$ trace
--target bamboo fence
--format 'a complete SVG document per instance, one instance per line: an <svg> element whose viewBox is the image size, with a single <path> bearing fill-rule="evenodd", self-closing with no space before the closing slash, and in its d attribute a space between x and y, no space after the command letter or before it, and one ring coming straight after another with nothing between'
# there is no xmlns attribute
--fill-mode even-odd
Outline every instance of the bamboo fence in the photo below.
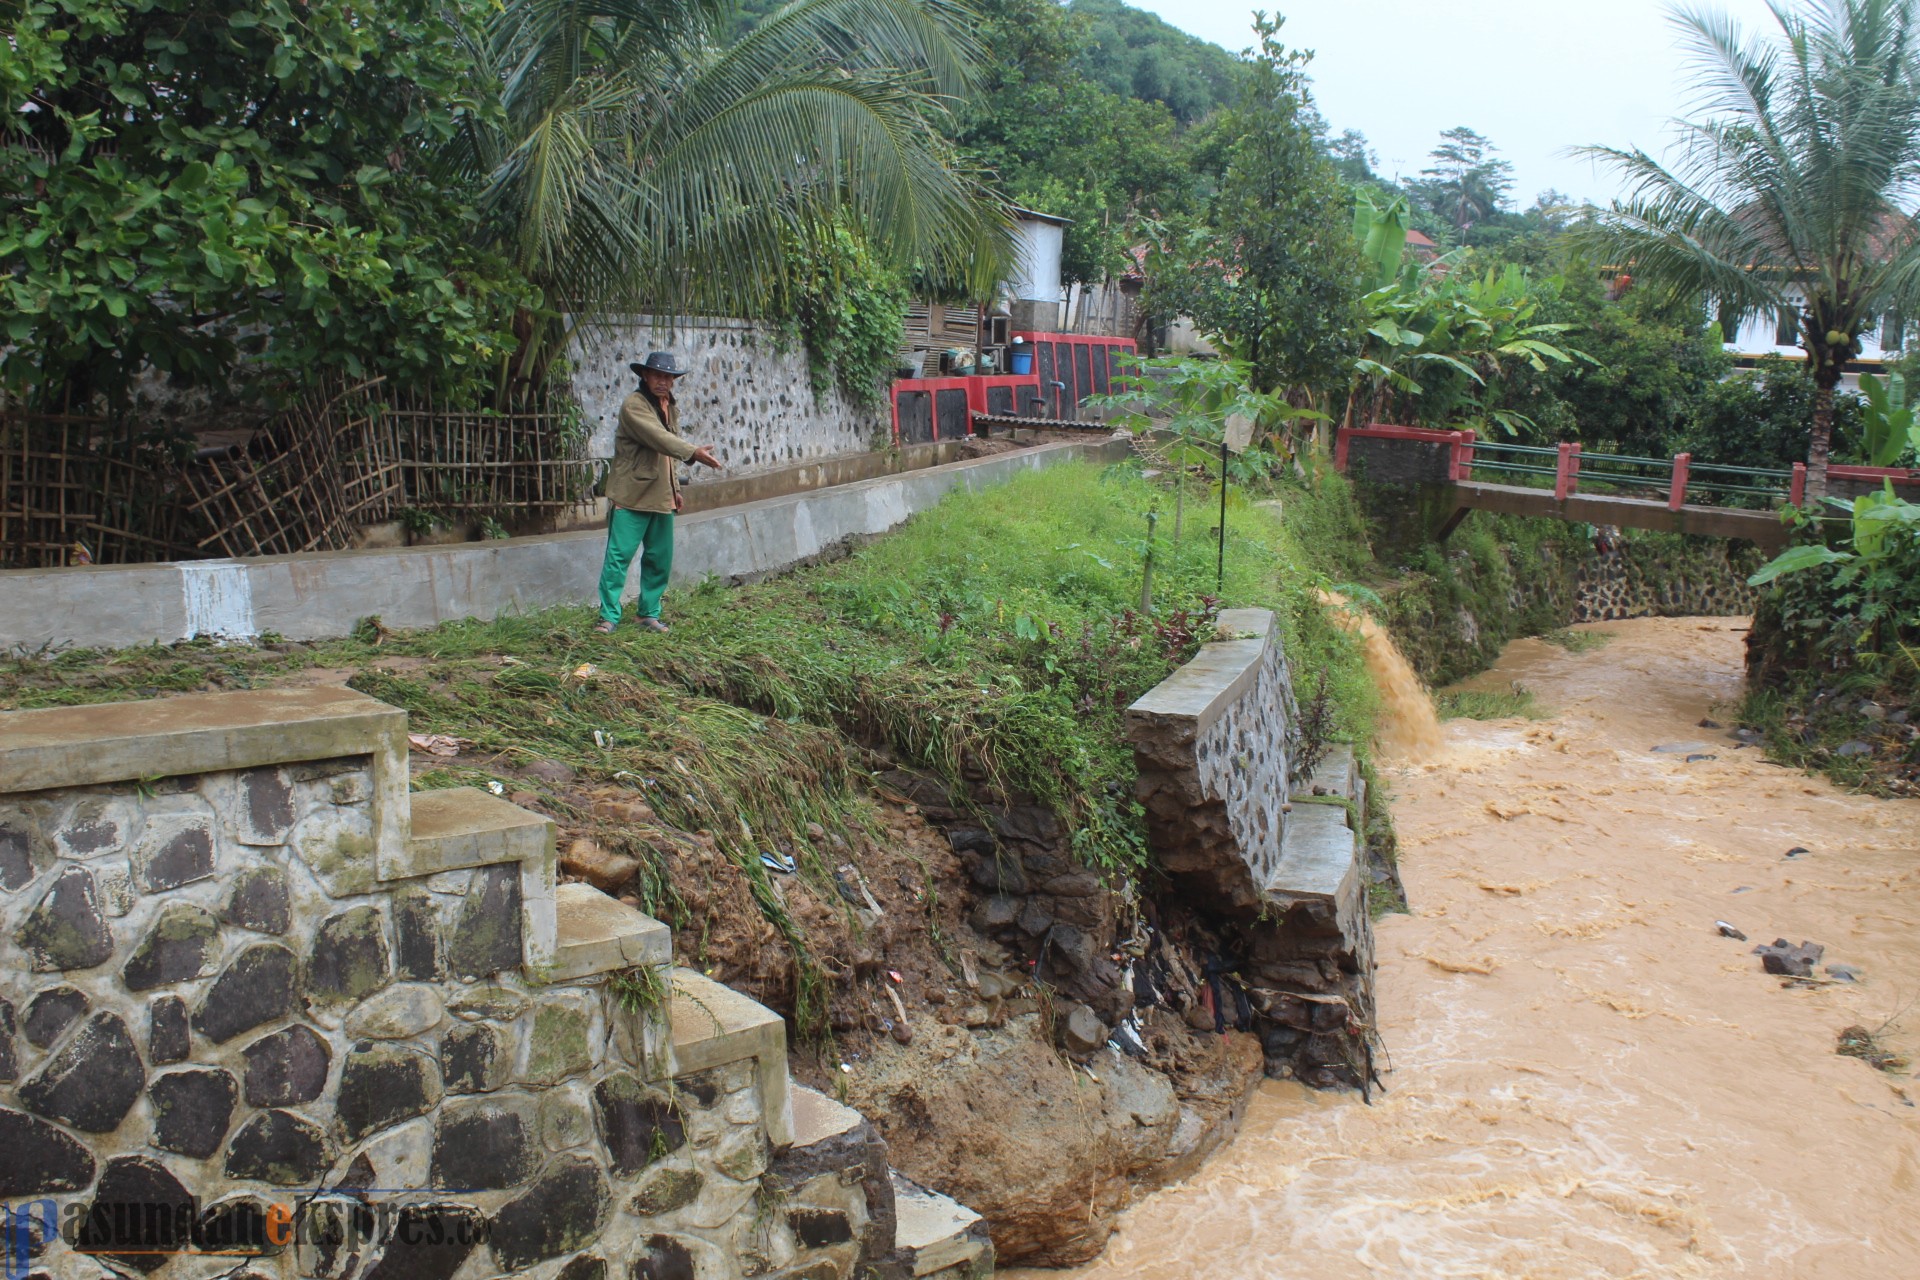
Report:
<svg viewBox="0 0 1920 1280"><path fill-rule="evenodd" d="M585 457L579 410L565 396L521 397L500 412L437 406L428 401L398 402L379 379L318 390L300 399L239 444L198 449L190 440L149 438L129 423L83 413L33 413L0 409L0 569L269 555L349 548L362 526L396 518L411 509L452 520L538 521L591 500L605 464Z"/></svg>

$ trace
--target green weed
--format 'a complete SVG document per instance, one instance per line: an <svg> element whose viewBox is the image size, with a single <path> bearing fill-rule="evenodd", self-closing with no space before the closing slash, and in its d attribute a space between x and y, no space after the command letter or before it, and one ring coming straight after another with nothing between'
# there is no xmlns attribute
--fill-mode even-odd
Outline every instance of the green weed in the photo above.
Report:
<svg viewBox="0 0 1920 1280"><path fill-rule="evenodd" d="M1486 721L1514 718L1536 719L1545 714L1537 707L1534 694L1517 683L1507 690L1448 690L1435 695L1436 711L1442 719L1466 719Z"/></svg>
<svg viewBox="0 0 1920 1280"><path fill-rule="evenodd" d="M1575 654L1582 654L1595 651L1605 646L1613 637L1613 633L1602 631L1586 631L1565 628L1542 634L1539 639Z"/></svg>

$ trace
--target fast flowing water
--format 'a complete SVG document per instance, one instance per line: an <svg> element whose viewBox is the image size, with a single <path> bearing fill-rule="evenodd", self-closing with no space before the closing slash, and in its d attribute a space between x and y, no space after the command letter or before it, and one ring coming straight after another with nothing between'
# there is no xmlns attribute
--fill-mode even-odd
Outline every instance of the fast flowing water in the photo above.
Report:
<svg viewBox="0 0 1920 1280"><path fill-rule="evenodd" d="M1191 1180L1137 1204L1102 1258L1074 1275L1101 1280L1346 1280L1350 1277L1608 1277L1916 1280L1920 1267L1920 1081L1834 1054L1838 1030L1883 1025L1891 1047L1920 1054L1920 895L1920 803L1856 797L1763 759L1697 722L1740 693L1743 624L1725 618L1605 623L1606 647L1577 655L1535 640L1515 643L1482 681L1534 690L1546 719L1448 723L1441 752L1389 772L1411 914L1382 918L1378 928L1380 1030L1394 1067L1374 1105L1272 1081L1263 1086L1236 1141ZM1785 988L1743 944L1715 932L1722 919L1762 941L1811 939L1866 975L1860 983Z"/></svg>

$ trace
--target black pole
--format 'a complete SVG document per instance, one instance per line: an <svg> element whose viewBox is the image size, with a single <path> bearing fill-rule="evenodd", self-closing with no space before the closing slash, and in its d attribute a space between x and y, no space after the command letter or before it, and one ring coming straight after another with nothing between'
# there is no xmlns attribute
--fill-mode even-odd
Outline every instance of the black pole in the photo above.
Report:
<svg viewBox="0 0 1920 1280"><path fill-rule="evenodd" d="M1216 594L1223 593L1224 573L1224 550L1227 502L1227 482L1228 446L1223 434L1221 453L1221 494L1220 515L1218 535L1219 539L1216 578Z"/></svg>

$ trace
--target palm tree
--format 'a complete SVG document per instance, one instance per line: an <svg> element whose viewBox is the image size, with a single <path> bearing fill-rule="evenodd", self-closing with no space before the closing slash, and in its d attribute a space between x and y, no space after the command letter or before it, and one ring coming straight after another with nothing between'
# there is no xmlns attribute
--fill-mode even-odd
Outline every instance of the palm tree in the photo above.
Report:
<svg viewBox="0 0 1920 1280"><path fill-rule="evenodd" d="M1808 476L1812 493L1824 494L1831 438L1833 391L1874 315L1892 309L1912 315L1920 284L1920 227L1911 211L1920 192L1920 61L1915 0L1824 0L1795 11L1776 0L1777 37L1748 40L1725 15L1688 10L1673 15L1695 58L1706 119L1682 123L1677 159L1665 165L1639 149L1585 148L1582 153L1613 164L1630 181L1630 195L1599 216L1589 236L1611 260L1631 264L1635 278L1687 297L1710 296L1730 320L1794 309L1815 392Z"/></svg>
<svg viewBox="0 0 1920 1280"><path fill-rule="evenodd" d="M725 38L731 6L720 0L505 0L477 56L498 109L473 112L447 159L479 187L484 221L497 245L544 294L544 312L524 317L514 376L537 377L575 326L624 312L756 314L785 283L787 255L838 221L852 225L884 258L984 292L1005 260L1010 222L1003 204L957 162L941 128L950 106L972 81L975 47L963 33L965 11L949 0L792 0L735 40Z"/></svg>

